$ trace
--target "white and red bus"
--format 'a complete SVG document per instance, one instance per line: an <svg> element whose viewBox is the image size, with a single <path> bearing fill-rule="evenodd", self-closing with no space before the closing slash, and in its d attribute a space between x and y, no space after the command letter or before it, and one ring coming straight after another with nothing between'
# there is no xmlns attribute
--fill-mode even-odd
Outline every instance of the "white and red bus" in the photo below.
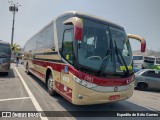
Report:
<svg viewBox="0 0 160 120"><path fill-rule="evenodd" d="M145 50L145 41L142 37L134 35L126 35L124 28L118 25L100 18L93 16L73 11L63 14L52 21L46 26L36 34L28 40L25 46L25 50L27 59L26 64L26 70L28 74L31 73L36 76L43 81L47 85L48 91L50 95L56 95L57 93L61 95L69 101L74 104L79 105L94 104L98 104L112 102L127 99L133 94L134 84L133 58L129 38L132 38L141 41L141 51L144 52Z"/></svg>

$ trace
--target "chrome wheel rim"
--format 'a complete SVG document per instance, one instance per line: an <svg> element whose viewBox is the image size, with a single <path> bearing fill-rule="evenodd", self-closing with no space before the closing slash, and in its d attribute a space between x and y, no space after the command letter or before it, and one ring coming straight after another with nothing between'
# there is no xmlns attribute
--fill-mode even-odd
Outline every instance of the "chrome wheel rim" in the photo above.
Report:
<svg viewBox="0 0 160 120"><path fill-rule="evenodd" d="M48 89L50 92L53 88L53 79L51 74L48 79Z"/></svg>

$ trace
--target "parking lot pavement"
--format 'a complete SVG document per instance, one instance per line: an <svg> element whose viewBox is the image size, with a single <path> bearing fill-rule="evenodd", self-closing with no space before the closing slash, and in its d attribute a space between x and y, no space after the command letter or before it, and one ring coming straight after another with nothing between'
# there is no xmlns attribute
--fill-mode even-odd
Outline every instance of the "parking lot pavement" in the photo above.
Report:
<svg viewBox="0 0 160 120"><path fill-rule="evenodd" d="M6 76L2 74L0 74L0 99L16 98L25 97L29 97L27 93L24 88L24 87L20 81L18 76L16 72L12 69L14 69L12 64L11 70L10 68L9 74L10 75Z"/></svg>
<svg viewBox="0 0 160 120"><path fill-rule="evenodd" d="M150 90L152 89L144 91L138 90L134 90L134 92L132 96L128 101L132 102L137 104L148 108L156 111L160 111L160 90Z"/></svg>
<svg viewBox="0 0 160 120"><path fill-rule="evenodd" d="M5 76L5 75L1 73L0 76L0 111L32 111L36 111L36 110L31 100L31 99L27 93L22 83L19 78L19 77L14 69L15 64L12 64L8 76ZM0 120L7 120L10 118L0 118ZM38 120L40 118L30 118L29 120L33 120L34 119ZM19 118L12 118L12 120L17 120L21 118ZM25 120L25 117L24 119ZM28 120L27 118L26 119Z"/></svg>

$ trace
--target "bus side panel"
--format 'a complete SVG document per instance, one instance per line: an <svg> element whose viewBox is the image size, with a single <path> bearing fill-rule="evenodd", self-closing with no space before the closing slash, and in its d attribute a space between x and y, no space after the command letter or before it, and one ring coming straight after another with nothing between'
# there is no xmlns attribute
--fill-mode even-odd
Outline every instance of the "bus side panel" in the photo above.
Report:
<svg viewBox="0 0 160 120"><path fill-rule="evenodd" d="M28 53L28 58L27 62L28 64L29 70L35 69L34 64L33 57L33 53L29 52L31 53Z"/></svg>
<svg viewBox="0 0 160 120"><path fill-rule="evenodd" d="M60 77L61 75L60 81L56 81L57 83L55 84L59 84L60 92L61 95L71 102L72 96L72 81L73 83L71 75L69 73L65 73L64 69L65 70L66 67L68 70L68 67L69 69L68 64L61 64ZM65 21L71 17L73 17L73 15L68 15L61 17L56 20L55 23L54 27L56 28L54 30L55 34L54 38L55 40L55 44L57 44L57 51L58 49L60 54L61 54L62 46L63 36L65 27L63 23Z"/></svg>
<svg viewBox="0 0 160 120"><path fill-rule="evenodd" d="M72 99L72 92L73 82L72 75L69 71L69 67L66 63L65 65L62 65L61 68L61 82L60 93L64 94L62 95L68 98L70 102Z"/></svg>

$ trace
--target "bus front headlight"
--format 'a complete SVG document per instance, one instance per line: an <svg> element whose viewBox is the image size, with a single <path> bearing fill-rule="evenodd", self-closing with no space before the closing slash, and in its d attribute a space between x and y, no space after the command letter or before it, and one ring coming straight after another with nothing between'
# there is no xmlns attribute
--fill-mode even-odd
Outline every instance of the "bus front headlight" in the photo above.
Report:
<svg viewBox="0 0 160 120"><path fill-rule="evenodd" d="M75 76L73 76L73 80L78 83L80 84L82 81L82 80Z"/></svg>
<svg viewBox="0 0 160 120"><path fill-rule="evenodd" d="M73 76L73 80L78 83L82 85L83 86L87 87L88 88L93 88L97 86L96 84L83 80L78 78L79 77Z"/></svg>

